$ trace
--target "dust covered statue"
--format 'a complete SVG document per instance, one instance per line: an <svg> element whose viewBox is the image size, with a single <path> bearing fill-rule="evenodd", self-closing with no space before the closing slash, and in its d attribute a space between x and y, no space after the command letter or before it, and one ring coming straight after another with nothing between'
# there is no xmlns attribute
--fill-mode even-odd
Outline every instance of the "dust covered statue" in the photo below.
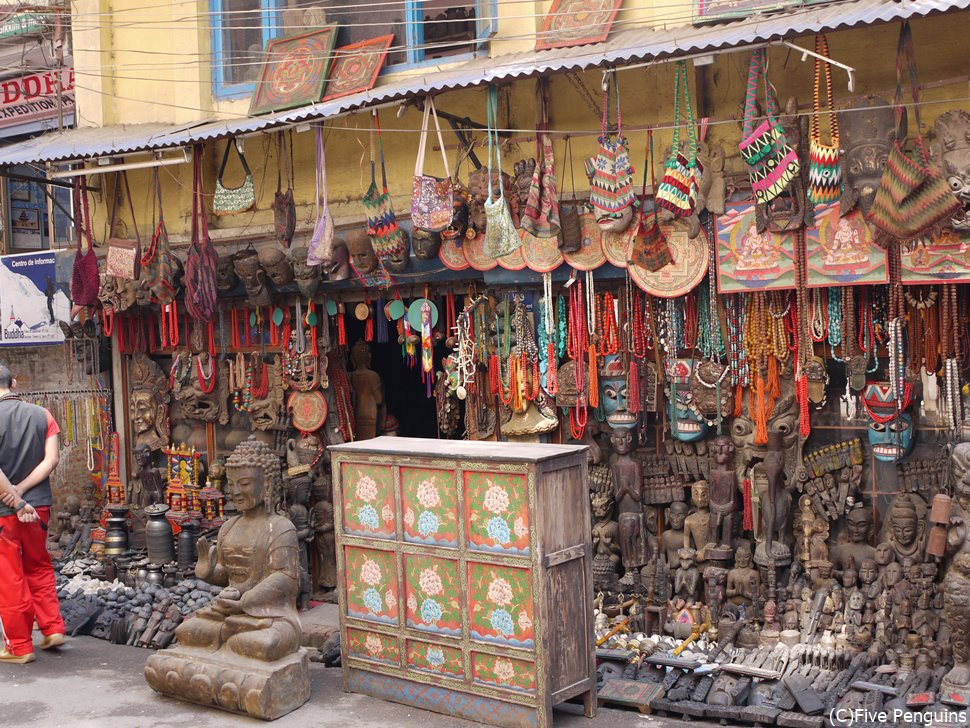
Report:
<svg viewBox="0 0 970 728"><path fill-rule="evenodd" d="M175 632L179 645L151 656L145 666L145 678L153 689L169 696L267 720L275 719L303 705L309 698L308 656L300 646L301 628L295 605L300 585L300 562L297 532L289 519L271 512L271 504L280 480L280 460L268 446L252 437L236 448L227 462L228 489L240 515L227 521L220 529L215 547L203 538L198 541L197 577L225 587L212 603L181 624Z"/></svg>

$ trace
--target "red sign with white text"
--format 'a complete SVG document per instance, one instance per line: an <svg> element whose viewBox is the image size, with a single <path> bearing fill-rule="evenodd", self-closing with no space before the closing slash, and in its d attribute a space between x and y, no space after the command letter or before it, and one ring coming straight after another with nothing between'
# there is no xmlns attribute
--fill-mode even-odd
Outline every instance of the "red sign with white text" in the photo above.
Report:
<svg viewBox="0 0 970 728"><path fill-rule="evenodd" d="M56 70L0 81L0 128L23 124L31 121L58 117L58 87ZM61 69L61 113L66 114L73 113L75 104L74 85L75 77L73 68Z"/></svg>

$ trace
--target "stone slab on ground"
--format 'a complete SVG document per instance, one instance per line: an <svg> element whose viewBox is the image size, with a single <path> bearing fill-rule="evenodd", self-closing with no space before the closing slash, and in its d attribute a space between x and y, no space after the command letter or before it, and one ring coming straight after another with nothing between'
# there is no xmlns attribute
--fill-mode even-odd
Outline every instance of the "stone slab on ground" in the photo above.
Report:
<svg viewBox="0 0 970 728"><path fill-rule="evenodd" d="M337 604L321 603L299 614L302 627L301 646L320 648L331 635L339 630L339 608Z"/></svg>

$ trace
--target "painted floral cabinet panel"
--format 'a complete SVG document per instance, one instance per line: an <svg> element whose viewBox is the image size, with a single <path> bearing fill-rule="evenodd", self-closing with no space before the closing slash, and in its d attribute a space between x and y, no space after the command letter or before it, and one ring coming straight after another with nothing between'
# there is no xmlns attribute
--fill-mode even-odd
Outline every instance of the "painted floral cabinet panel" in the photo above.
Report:
<svg viewBox="0 0 970 728"><path fill-rule="evenodd" d="M495 655L485 653L473 652L471 656L471 667L474 682L490 686L532 693L536 690L535 664L530 661Z"/></svg>
<svg viewBox="0 0 970 728"><path fill-rule="evenodd" d="M343 526L345 532L354 535L386 539L396 539L394 483L393 468L386 466L365 465L354 463L343 463L341 477L344 483Z"/></svg>
<svg viewBox="0 0 970 728"><path fill-rule="evenodd" d="M407 640L407 667L411 670L433 674L451 678L460 679L464 677L464 671L463 654L460 648L439 644L428 643L415 640Z"/></svg>
<svg viewBox="0 0 970 728"><path fill-rule="evenodd" d="M493 643L531 649L534 645L534 611L532 593L532 579L530 570L479 563L468 563L468 576L470 623L470 632L473 638Z"/></svg>
<svg viewBox="0 0 970 728"><path fill-rule="evenodd" d="M405 590L407 622L409 627L459 637L462 629L461 590L458 561L419 555L407 554L405 558Z"/></svg>
<svg viewBox="0 0 970 728"><path fill-rule="evenodd" d="M528 496L528 480L525 474L493 472L466 472L464 476L465 498L465 519L469 548L476 550L525 556L530 553L530 526Z"/></svg>
<svg viewBox="0 0 970 728"><path fill-rule="evenodd" d="M458 496L455 473L447 470L424 468L401 467L401 478L404 537L406 541L435 546L457 547L459 542L458 523Z"/></svg>
<svg viewBox="0 0 970 728"><path fill-rule="evenodd" d="M399 621L398 579L395 554L391 552L347 546L345 550L345 572L347 603L346 607L348 614L359 619L396 625Z"/></svg>
<svg viewBox="0 0 970 728"><path fill-rule="evenodd" d="M397 637L350 627L347 631L347 642L345 654L394 665L399 665L401 660L399 641Z"/></svg>

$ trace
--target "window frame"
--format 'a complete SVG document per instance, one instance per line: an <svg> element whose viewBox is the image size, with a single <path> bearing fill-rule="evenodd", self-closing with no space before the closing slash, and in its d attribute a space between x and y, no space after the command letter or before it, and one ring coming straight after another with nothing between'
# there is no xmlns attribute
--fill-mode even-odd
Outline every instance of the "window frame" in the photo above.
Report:
<svg viewBox="0 0 970 728"><path fill-rule="evenodd" d="M230 83L226 81L225 64L227 58L224 40L224 32L225 28L223 8L223 0L209 0L209 8L212 21L210 32L212 59L211 66L213 97L221 99L243 98L255 92L256 83ZM281 17L284 5L284 0L260 0L262 43L264 49L268 41L280 36Z"/></svg>

